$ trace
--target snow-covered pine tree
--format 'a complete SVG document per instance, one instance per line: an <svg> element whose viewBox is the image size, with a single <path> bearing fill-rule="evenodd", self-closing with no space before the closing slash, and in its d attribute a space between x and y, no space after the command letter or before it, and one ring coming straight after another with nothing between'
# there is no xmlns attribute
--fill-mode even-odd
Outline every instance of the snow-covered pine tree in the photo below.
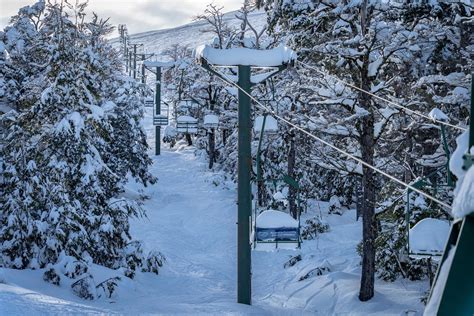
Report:
<svg viewBox="0 0 474 316"><path fill-rule="evenodd" d="M66 2L45 4L41 0L36 6L23 8L13 21L19 21L7 29L6 35L17 32L18 36L6 38L6 47L18 47L26 35L20 33L14 28L30 23L31 28L48 36L34 35L39 37L35 45L45 56L46 64L23 78L22 86L27 86L29 81L42 80L42 92L28 91L31 106L21 95L17 110L1 116L2 136L0 151L2 159L1 168L0 265L13 268L43 268L68 256L87 264L94 263L115 269L124 268L126 276L132 277L137 270L158 272L156 264L163 262L160 253L144 254L140 243L132 239L129 232L129 218L144 214L139 204L120 195L129 176L146 185L154 182L155 178L147 171L151 161L146 154L147 146L143 129L140 122L142 116L141 87L122 75L118 54L112 49L104 38L112 29L107 21L101 20L95 15L89 23L84 20L85 2L72 9ZM44 15L37 24L21 15L38 5L45 6ZM30 61L19 58L19 62L12 58L13 65L25 71ZM69 14L72 10L76 15L71 19Z"/></svg>
<svg viewBox="0 0 474 316"><path fill-rule="evenodd" d="M307 1L259 1L259 6L265 6L268 13L272 33L289 39L289 43L300 55L300 60L373 93L391 98L426 114L433 108L435 98L445 110L446 98L453 102L458 95L466 95L467 87L457 88L460 80L448 80L460 77L466 86L469 79L468 70L470 62L468 57L473 45L467 45L470 36L468 23L472 18L472 7L448 1L435 1L418 5L401 5L394 3L375 1ZM374 163L409 183L416 176L431 173L430 166L422 164L442 155L439 134L433 138L440 128L415 116L400 115L397 109L388 108L385 104L347 87L329 77L323 77L303 66L299 90L309 116L308 127L331 142L370 163ZM368 201L370 205L357 204L362 213L370 214L364 220L364 273L361 299L370 298L373 291L374 249L376 224L374 214L375 202L374 185L385 189L378 196L380 202L393 199L401 193L400 189L386 187L389 183L352 163L318 146L318 156L308 161L317 161L320 167L329 171L322 172L319 182L334 183L335 172L355 177L362 173L364 196L359 196L359 202ZM463 107L458 103L446 110L453 114L453 122L461 121L467 116L458 114ZM449 60L451 56L457 56L458 64ZM464 74L450 74L456 70L463 70ZM437 72L445 72L442 76L430 76ZM317 190L324 190L323 186L317 185ZM443 163L442 156L438 163Z"/></svg>

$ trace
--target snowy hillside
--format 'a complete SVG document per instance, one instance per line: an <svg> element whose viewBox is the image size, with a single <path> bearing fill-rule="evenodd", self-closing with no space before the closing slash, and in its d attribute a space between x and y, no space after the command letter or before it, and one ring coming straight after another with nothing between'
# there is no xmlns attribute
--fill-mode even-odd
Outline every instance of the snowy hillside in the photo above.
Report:
<svg viewBox="0 0 474 316"><path fill-rule="evenodd" d="M130 43L144 43L147 51L148 52L160 53L170 48L174 45L178 44L182 46L187 45L191 48L193 48L201 44L208 42L213 39L214 34L201 32L208 27L204 21L196 21L185 25L174 28L152 31L130 35ZM259 30L266 22L266 13L263 11L249 13L249 21ZM224 14L224 20L230 27L239 28L241 21L235 17L236 11ZM118 38L111 40L114 45L118 45Z"/></svg>

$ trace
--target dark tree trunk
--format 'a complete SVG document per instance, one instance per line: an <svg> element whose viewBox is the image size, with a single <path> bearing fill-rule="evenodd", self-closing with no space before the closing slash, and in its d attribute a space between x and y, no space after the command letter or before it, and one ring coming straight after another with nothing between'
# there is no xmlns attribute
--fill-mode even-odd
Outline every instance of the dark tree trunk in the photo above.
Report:
<svg viewBox="0 0 474 316"><path fill-rule="evenodd" d="M375 241L377 233L377 228L375 214L375 202L376 198L375 175L373 170L363 165L361 211L363 230L363 245L362 266L361 285L359 295L360 301L369 301L374 295L375 269ZM374 123L374 115L371 106L371 99L366 93L360 93L358 99L360 105L370 113L360 120L359 129L360 138L359 138L362 160L371 165L374 165L374 152L375 146ZM363 64L360 76L361 88L367 91L371 90L368 73L369 57L367 52L363 58ZM368 1L364 0L361 7L361 33L365 36L367 32L367 5Z"/></svg>
<svg viewBox="0 0 474 316"><path fill-rule="evenodd" d="M227 137L227 129L223 129L222 132L222 141L224 146L226 145Z"/></svg>
<svg viewBox="0 0 474 316"><path fill-rule="evenodd" d="M185 136L187 142L189 146L192 146L193 142L192 144L192 139L190 134L188 133L186 133Z"/></svg>
<svg viewBox="0 0 474 316"><path fill-rule="evenodd" d="M361 216L362 205L363 197L362 182L362 178L361 178L357 176L357 182L356 194L357 198L356 203L356 221L358 221Z"/></svg>
<svg viewBox="0 0 474 316"><path fill-rule="evenodd" d="M215 133L214 129L210 129L210 130L208 134L209 154L209 169L212 169L214 163L216 159L215 158L216 151L215 148Z"/></svg>
<svg viewBox="0 0 474 316"><path fill-rule="evenodd" d="M296 156L295 143L295 139L293 131L291 131L289 136L289 140L288 163L288 176L295 179L295 170ZM297 189L290 185L288 193L289 211L293 218L297 219L299 210L297 210L296 195L297 197Z"/></svg>
<svg viewBox="0 0 474 316"><path fill-rule="evenodd" d="M366 301L372 298L374 294L375 268L375 240L377 233L376 229L375 210L375 175L373 170L364 166L362 180L362 194L363 198L361 202L361 211L363 226L363 244L362 267L361 286L359 296L360 301ZM374 117L372 113L362 120L361 149L362 155L362 159L370 165L374 165L374 147L375 143L374 136Z"/></svg>
<svg viewBox="0 0 474 316"><path fill-rule="evenodd" d="M259 170L259 174L261 175L261 179L258 179L257 186L257 191L258 205L261 206L265 205L266 199L266 190L264 178L263 173L262 163L258 166Z"/></svg>

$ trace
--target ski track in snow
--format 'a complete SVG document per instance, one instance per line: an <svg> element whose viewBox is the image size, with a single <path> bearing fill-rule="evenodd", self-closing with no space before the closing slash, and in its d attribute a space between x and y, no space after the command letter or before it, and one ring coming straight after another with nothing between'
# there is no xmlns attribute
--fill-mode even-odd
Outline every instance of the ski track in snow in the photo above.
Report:
<svg viewBox="0 0 474 316"><path fill-rule="evenodd" d="M187 147L180 141L172 151L165 144L160 157L153 156L152 173L158 176L158 183L143 190L151 198L145 201L146 218L134 219L131 223L131 235L144 242L145 251L158 250L166 256L166 262L158 276L150 273L138 273L134 281L122 280L115 298L85 301L74 296L69 288L53 286L42 281L42 272L0 269L0 315L69 314L221 314L322 315L342 314L347 315L414 315L421 314L423 309L420 298L427 287L427 282L412 282L404 280L391 283L377 280L375 298L362 304L357 297L360 279L360 260L355 248L361 237L361 223L355 221L355 211L348 211L341 216L327 214L327 203L320 202L311 214L306 214L303 219L316 215L321 207L324 220L330 224L330 232L321 234L318 240L305 241L299 250L252 251L252 286L253 306L236 304L236 228L237 212L235 187L227 188L217 187L211 182L213 173L208 170L205 160L195 156L193 147ZM332 271L298 282L299 278L315 268L324 264L326 259ZM147 115L144 121L150 144L154 144L154 128L151 124L152 109L147 109ZM300 253L304 259L292 267L283 269L284 262ZM138 192L141 188L137 183L131 183L127 186L130 192Z"/></svg>

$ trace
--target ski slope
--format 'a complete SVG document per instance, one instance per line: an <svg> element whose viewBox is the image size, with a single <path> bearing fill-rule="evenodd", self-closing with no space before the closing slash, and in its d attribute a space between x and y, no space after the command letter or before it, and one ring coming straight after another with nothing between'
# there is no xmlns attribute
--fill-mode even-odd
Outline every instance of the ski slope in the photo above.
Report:
<svg viewBox="0 0 474 316"><path fill-rule="evenodd" d="M212 33L202 31L209 28L205 21L196 21L178 27L158 30L134 34L130 34L130 43L145 44L145 49L147 53L155 53L160 55L165 51L173 47L174 45L187 46L191 49L193 49L199 45L210 42L216 36ZM257 30L261 30L266 23L267 14L263 11L257 11L249 13L249 20ZM241 21L235 17L237 11L225 13L222 21L229 25L229 27L239 29ZM110 40L114 47L119 47L119 38Z"/></svg>
<svg viewBox="0 0 474 316"><path fill-rule="evenodd" d="M327 203L315 201L305 219L320 213L330 226L330 231L321 235L319 239L304 242L300 250L289 250L253 251L253 306L236 304L236 186L224 180L223 176L209 171L204 157L195 154L195 149L179 142L172 151L164 144L162 155L154 158L152 172L160 178L157 184L144 189L134 182L129 184L127 194L134 196L142 189L150 197L144 204L148 217L132 220L132 236L143 241L147 250L155 249L163 253L167 260L159 275L139 272L134 280L123 278L115 295L109 299L102 298L95 301L85 301L75 296L67 286L58 287L42 281L42 271L0 269L0 315L75 314L210 314L300 315L304 314L331 315L335 314L364 315L370 314L381 315L421 314L423 309L420 299L428 287L427 282L398 281L393 283L377 280L375 298L362 304L357 298L360 276L360 259L356 252L356 246L361 237L361 223L355 221L354 211L348 211L343 216L327 214ZM154 130L151 109L147 109L145 122L150 144L154 144ZM326 267L330 269L299 282L300 278L316 267ZM284 263L297 254L301 254L303 259L290 268L284 268ZM96 275L110 275L114 270L96 267Z"/></svg>

